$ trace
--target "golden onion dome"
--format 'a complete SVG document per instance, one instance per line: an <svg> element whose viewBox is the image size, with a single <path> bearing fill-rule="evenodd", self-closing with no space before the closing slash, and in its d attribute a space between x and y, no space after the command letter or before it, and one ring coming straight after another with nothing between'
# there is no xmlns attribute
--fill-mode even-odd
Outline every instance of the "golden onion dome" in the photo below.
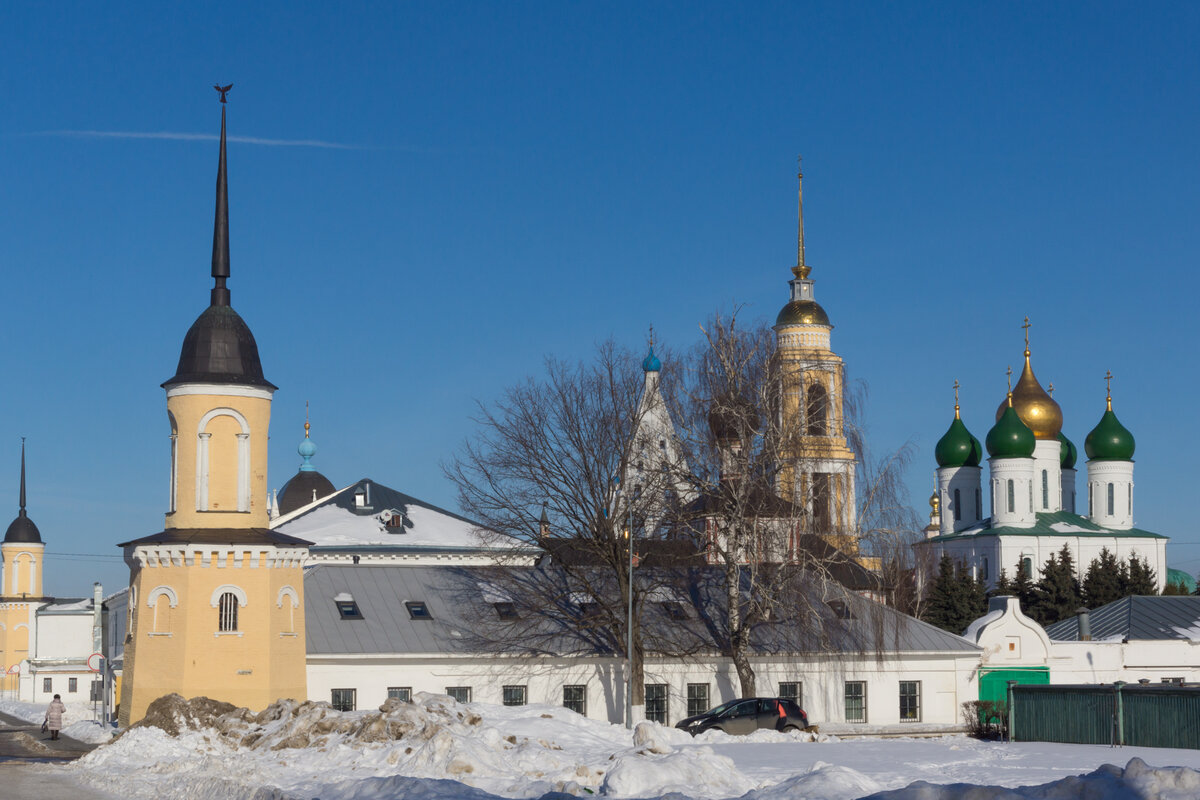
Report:
<svg viewBox="0 0 1200 800"><path fill-rule="evenodd" d="M783 307L776 319L775 326L796 325L816 325L832 327L828 316L823 308L815 300L793 300Z"/></svg>
<svg viewBox="0 0 1200 800"><path fill-rule="evenodd" d="M1034 375L1030 361L1030 351L1025 349L1025 363L1021 376L1012 392L1012 405L1019 418L1034 434L1037 440L1057 440L1063 424L1063 418L1061 408L1041 386ZM995 415L998 422L1009 404L1007 397L1000 405Z"/></svg>

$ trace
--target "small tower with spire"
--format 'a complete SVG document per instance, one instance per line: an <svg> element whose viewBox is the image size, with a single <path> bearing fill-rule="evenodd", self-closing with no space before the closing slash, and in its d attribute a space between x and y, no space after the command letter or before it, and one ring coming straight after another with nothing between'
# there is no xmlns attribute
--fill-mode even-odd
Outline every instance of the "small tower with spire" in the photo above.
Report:
<svg viewBox="0 0 1200 800"><path fill-rule="evenodd" d="M1033 459L1036 443L1035 434L1019 417L1013 403L1012 366L1007 369L1008 379L1007 399L999 418L985 439L989 460L993 528L1000 527L1031 528L1036 524L1033 487Z"/></svg>
<svg viewBox="0 0 1200 800"><path fill-rule="evenodd" d="M305 699L306 689L302 568L309 543L269 531L267 484L268 432L274 387L264 376L256 341L247 324L231 306L225 94L232 86L217 86L222 101L209 304L185 334L175 375L165 382L171 449L170 497L163 532L121 544L131 572L129 602L131 617L121 693L121 725L139 720L154 699L174 691L186 697L205 696L258 710L281 698Z"/></svg>
<svg viewBox="0 0 1200 800"><path fill-rule="evenodd" d="M1127 530L1133 527L1133 480L1135 441L1132 433L1120 423L1113 410L1111 387L1112 375L1109 370L1104 377L1106 384L1106 410L1099 422L1086 438L1087 471L1089 518L1098 525L1115 530Z"/></svg>
<svg viewBox="0 0 1200 800"><path fill-rule="evenodd" d="M7 600L15 598L40 598L43 594L42 580L44 545L37 527L27 514L26 497L25 441L22 437L21 451L18 514L8 527L0 549L3 557L3 576L0 582L0 595Z"/></svg>
<svg viewBox="0 0 1200 800"><path fill-rule="evenodd" d="M946 534L957 532L977 525L982 519L981 486L981 471L982 447L979 441L970 433L961 419L959 400L959 384L956 379L953 386L955 395L954 417L948 430L938 442L935 449L935 456L938 466L937 473L939 516L939 533Z"/></svg>
<svg viewBox="0 0 1200 800"><path fill-rule="evenodd" d="M780 496L805 510L807 532L819 534L851 556L857 555L855 492L855 458L845 438L843 414L844 372L842 360L831 348L832 325L826 311L815 301L811 267L806 262L803 209L802 170L798 169L798 216L796 265L791 268L790 299L778 314L774 328L780 367L783 434L789 445L776 487Z"/></svg>
<svg viewBox="0 0 1200 800"><path fill-rule="evenodd" d="M277 495L278 515L286 515L328 496L336 491L332 482L316 469L311 462L317 451L316 443L310 438L311 426L308 417L308 405L306 401L306 419L304 425L304 437L296 449L302 460L296 474L288 480Z"/></svg>

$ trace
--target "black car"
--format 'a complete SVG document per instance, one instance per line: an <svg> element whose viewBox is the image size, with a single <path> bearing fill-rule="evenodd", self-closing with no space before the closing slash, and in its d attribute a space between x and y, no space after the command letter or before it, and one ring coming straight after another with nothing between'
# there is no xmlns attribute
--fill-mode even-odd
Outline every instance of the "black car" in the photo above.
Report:
<svg viewBox="0 0 1200 800"><path fill-rule="evenodd" d="M757 730L797 731L806 729L809 725L807 715L794 700L785 698L746 698L726 702L702 714L687 718L677 723L676 727L694 735L714 728L733 735L749 734Z"/></svg>

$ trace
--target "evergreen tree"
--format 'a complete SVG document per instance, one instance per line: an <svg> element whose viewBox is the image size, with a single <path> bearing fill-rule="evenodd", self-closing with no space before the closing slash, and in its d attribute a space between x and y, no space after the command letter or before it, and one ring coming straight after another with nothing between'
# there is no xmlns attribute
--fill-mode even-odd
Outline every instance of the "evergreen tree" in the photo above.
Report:
<svg viewBox="0 0 1200 800"><path fill-rule="evenodd" d="M1124 597L1121 573L1121 568L1114 554L1105 547L1089 565L1083 582L1082 589L1084 604L1092 610Z"/></svg>
<svg viewBox="0 0 1200 800"><path fill-rule="evenodd" d="M1011 584L1005 569L1002 568L992 590L989 595L993 597L1010 595L1012 593Z"/></svg>
<svg viewBox="0 0 1200 800"><path fill-rule="evenodd" d="M1065 544L1058 554L1051 554L1042 569L1042 577L1034 587L1035 599L1028 615L1043 626L1051 624L1073 615L1081 603L1079 583L1074 573L1073 559L1068 548Z"/></svg>
<svg viewBox="0 0 1200 800"><path fill-rule="evenodd" d="M957 577L963 599L960 622L961 626L960 632L964 630L975 620L987 613L988 604L986 586L984 582L975 578L965 562L960 562L957 571Z"/></svg>
<svg viewBox="0 0 1200 800"><path fill-rule="evenodd" d="M1181 579L1178 581L1166 584L1162 593L1165 596L1174 596L1187 595L1189 594L1185 582Z"/></svg>
<svg viewBox="0 0 1200 800"><path fill-rule="evenodd" d="M1027 614L1034 603L1035 599L1034 589L1031 577L1026 567L1023 559L1019 559L1016 568L1015 577L1009 587L1010 593L1018 599L1021 607Z"/></svg>
<svg viewBox="0 0 1200 800"><path fill-rule="evenodd" d="M1131 553L1128 562L1126 595L1157 595L1156 576L1148 561L1142 559L1135 553Z"/></svg>
<svg viewBox="0 0 1200 800"><path fill-rule="evenodd" d="M959 616L958 610L963 604L963 598L952 559L945 553L939 561L937 574L930 588L925 611L922 617L923 621L959 635L963 629L955 629Z"/></svg>

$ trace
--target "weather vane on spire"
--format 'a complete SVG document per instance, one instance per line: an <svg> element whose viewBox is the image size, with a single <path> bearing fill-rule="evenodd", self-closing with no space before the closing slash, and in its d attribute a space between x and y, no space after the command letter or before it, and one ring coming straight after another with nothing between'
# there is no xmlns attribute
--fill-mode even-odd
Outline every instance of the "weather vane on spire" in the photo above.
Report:
<svg viewBox="0 0 1200 800"><path fill-rule="evenodd" d="M225 86L222 86L218 84L214 85L214 89L220 93L220 103L224 104L227 102L226 95L233 87L232 83Z"/></svg>

